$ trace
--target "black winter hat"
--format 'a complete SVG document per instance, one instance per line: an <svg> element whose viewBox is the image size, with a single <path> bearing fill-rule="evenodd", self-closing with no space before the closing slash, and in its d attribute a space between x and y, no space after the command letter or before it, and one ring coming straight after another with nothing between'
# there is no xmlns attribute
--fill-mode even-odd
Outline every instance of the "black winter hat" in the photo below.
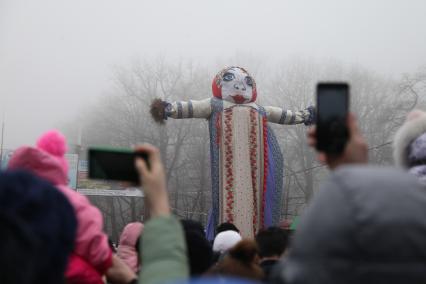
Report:
<svg viewBox="0 0 426 284"><path fill-rule="evenodd" d="M73 248L77 223L73 208L64 195L49 183L25 172L2 172L0 178L0 283L64 283L64 275L69 255Z"/></svg>

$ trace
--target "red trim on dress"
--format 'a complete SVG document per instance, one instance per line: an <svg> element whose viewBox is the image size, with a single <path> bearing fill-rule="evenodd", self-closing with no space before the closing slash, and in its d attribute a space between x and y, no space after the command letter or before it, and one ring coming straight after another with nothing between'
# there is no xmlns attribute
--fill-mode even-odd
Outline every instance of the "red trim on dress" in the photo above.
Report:
<svg viewBox="0 0 426 284"><path fill-rule="evenodd" d="M258 148L257 139L257 131L258 125L257 121L258 121L257 111L253 109L250 109L250 129L249 144L251 172L252 189L253 195L253 209L254 209L252 218L253 228L253 233L256 234L258 222L257 193L257 171L258 167L257 162L257 146Z"/></svg>
<svg viewBox="0 0 426 284"><path fill-rule="evenodd" d="M232 139L233 135L232 126L233 108L224 111L224 145L225 151L224 155L225 161L224 160L225 168L225 192L226 200L225 211L226 221L232 223L234 220L233 210L234 200L233 185L234 187L233 170L233 150Z"/></svg>
<svg viewBox="0 0 426 284"><path fill-rule="evenodd" d="M264 228L264 214L266 203L266 194L267 186L268 166L268 149L267 136L268 132L267 127L267 118L263 117L263 146L263 155L264 163L263 184L262 198L261 211L261 218L260 222L261 224L261 228Z"/></svg>

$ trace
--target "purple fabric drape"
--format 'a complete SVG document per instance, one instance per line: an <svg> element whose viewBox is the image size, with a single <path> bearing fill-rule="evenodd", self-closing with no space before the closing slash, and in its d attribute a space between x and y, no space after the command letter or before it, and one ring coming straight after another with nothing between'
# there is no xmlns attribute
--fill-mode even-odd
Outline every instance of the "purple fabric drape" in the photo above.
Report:
<svg viewBox="0 0 426 284"><path fill-rule="evenodd" d="M274 197L276 189L275 174L275 160L272 151L268 151L268 161L267 184L267 188L265 196L264 220L264 224L263 224L265 228L273 225L272 212L272 211L274 207L274 201L275 203ZM271 140L267 138L268 142L268 149L272 149Z"/></svg>

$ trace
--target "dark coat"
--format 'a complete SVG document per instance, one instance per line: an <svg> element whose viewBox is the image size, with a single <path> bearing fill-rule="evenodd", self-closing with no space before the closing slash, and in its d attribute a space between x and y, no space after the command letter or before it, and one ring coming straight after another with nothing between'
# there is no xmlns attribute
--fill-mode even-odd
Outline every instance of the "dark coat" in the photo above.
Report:
<svg viewBox="0 0 426 284"><path fill-rule="evenodd" d="M261 264L259 264L262 269L264 274L263 281L267 283L270 282L271 273L276 265L279 263L279 260L275 260L275 259L273 260L266 260L259 263Z"/></svg>
<svg viewBox="0 0 426 284"><path fill-rule="evenodd" d="M393 169L363 166L341 167L332 173L316 195L302 217L296 232L289 256L285 263L281 264L285 269L279 270L279 278L290 284L299 283L339 283L376 283L426 283L426 190L411 175Z"/></svg>

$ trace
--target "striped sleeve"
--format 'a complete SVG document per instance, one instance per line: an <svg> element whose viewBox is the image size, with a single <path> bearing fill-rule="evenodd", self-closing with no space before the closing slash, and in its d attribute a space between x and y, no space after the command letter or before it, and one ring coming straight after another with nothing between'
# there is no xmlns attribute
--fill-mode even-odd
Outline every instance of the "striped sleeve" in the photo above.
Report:
<svg viewBox="0 0 426 284"><path fill-rule="evenodd" d="M277 107L273 107L267 106L265 109L267 116L268 121L274 123L282 124L286 124L290 125L303 123L307 125L312 123L313 111L312 107L303 110L297 111L288 110L281 108Z"/></svg>
<svg viewBox="0 0 426 284"><path fill-rule="evenodd" d="M181 101L173 102L171 105L170 117L177 119L190 118L208 118L211 113L211 107L210 98L205 100L197 101L198 100Z"/></svg>

